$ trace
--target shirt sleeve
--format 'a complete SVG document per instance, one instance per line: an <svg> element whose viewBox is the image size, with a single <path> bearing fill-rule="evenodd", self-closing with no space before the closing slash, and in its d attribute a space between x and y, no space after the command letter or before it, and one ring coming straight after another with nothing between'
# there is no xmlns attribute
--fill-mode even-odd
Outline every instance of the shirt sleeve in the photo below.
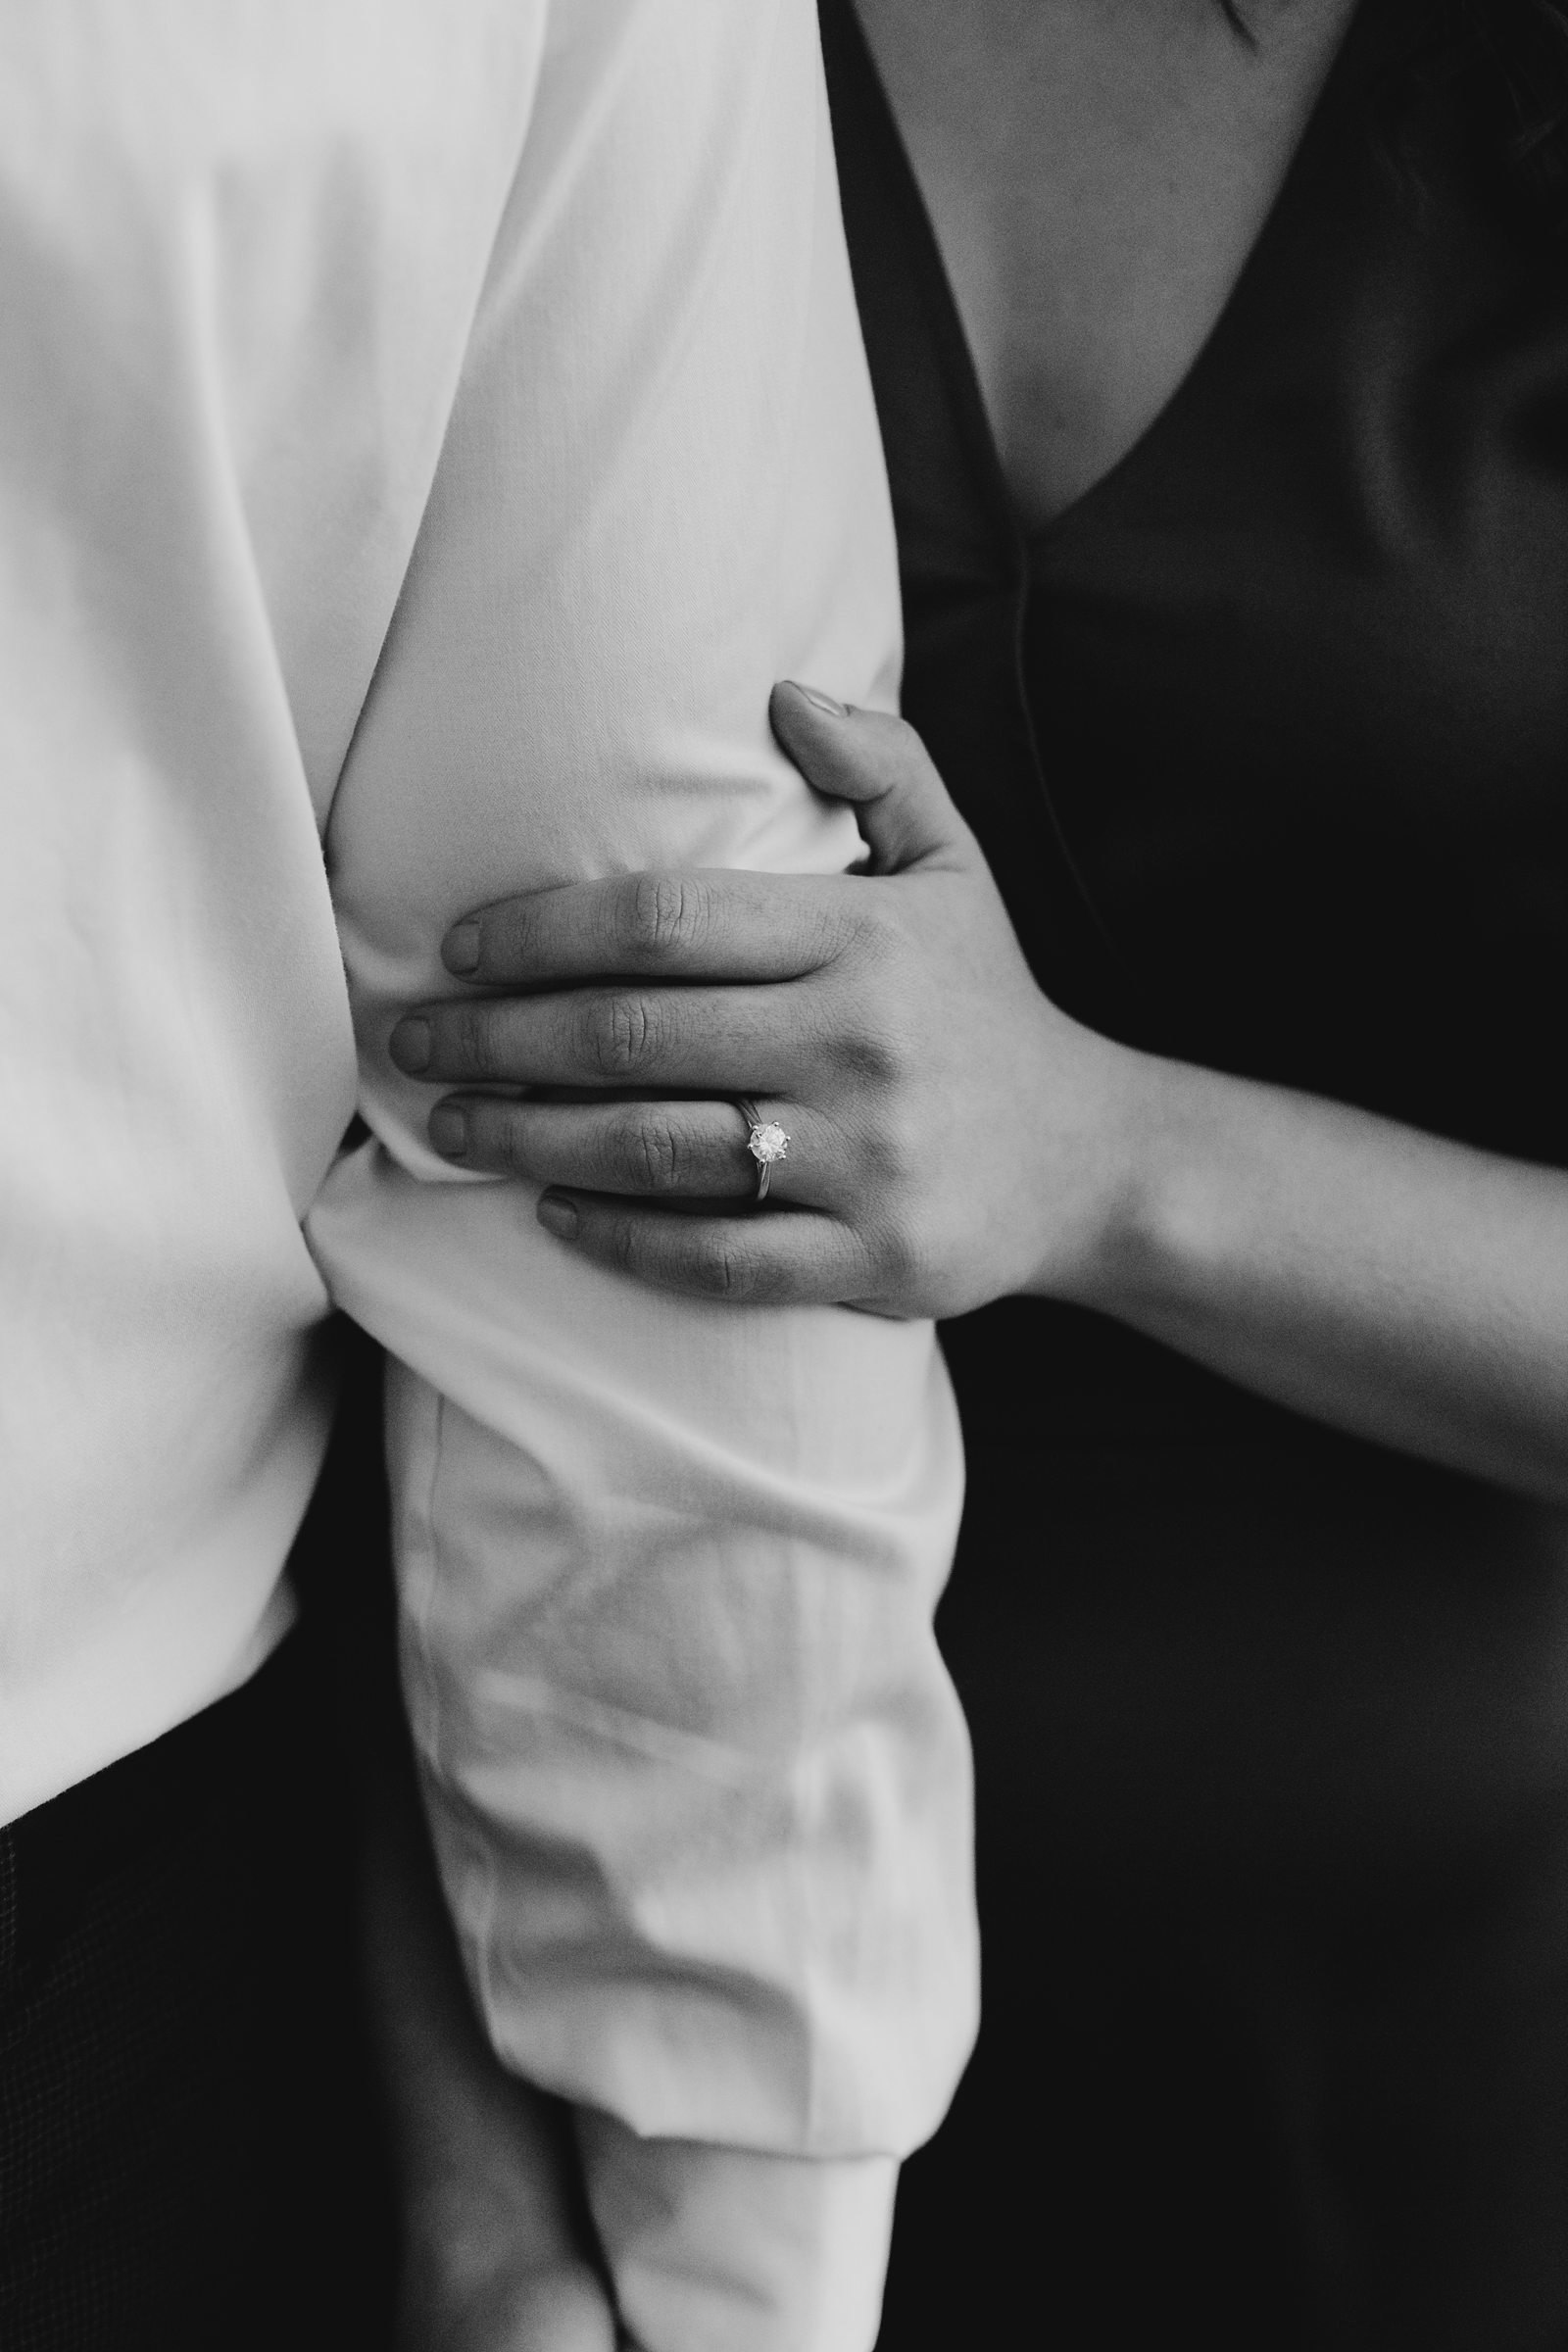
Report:
<svg viewBox="0 0 1568 2352"><path fill-rule="evenodd" d="M893 706L900 655L895 543L842 236L812 0L600 0L552 11L528 136L495 251L422 531L333 809L327 846L373 1142L339 1163L310 1217L310 1240L336 1297L391 1351L390 1431L407 1682L440 1859L474 1987L498 2051L520 2072L643 2132L803 2156L906 2152L939 2122L974 2032L975 1983L966 1735L930 1625L955 1537L962 1475L954 1407L932 1330L835 1310L740 1310L665 1298L581 1261L538 1228L530 1189L455 1173L424 1143L431 1091L398 1076L385 1045L409 1004L453 990L437 948L458 913L507 891L663 863L833 871L859 852L851 818L815 800L771 743L764 709L772 681L796 673L861 704Z"/></svg>

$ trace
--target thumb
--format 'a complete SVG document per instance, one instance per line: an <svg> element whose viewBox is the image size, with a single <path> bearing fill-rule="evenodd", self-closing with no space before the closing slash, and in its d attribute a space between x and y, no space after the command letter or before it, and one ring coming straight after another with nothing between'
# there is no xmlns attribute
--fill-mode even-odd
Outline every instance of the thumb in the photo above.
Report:
<svg viewBox="0 0 1568 2352"><path fill-rule="evenodd" d="M774 687L768 711L777 740L815 791L856 805L858 824L870 852L870 871L883 875L906 872L919 865L970 863L980 858L979 846L956 808L920 738L906 722L891 715L844 706L815 688L788 681Z"/></svg>

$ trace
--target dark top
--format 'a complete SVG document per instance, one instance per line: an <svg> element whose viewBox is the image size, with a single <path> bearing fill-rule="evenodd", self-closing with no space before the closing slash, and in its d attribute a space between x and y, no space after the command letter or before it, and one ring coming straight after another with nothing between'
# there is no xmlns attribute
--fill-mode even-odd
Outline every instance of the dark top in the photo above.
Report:
<svg viewBox="0 0 1568 2352"><path fill-rule="evenodd" d="M1568 1553L1560 1512L1315 1427L1100 1316L1016 1298L945 1327L972 1468L958 1561L937 1626L973 1735L985 2021L949 2124L904 2171L881 2352L1017 2334L1129 2352L1194 2329L1211 2352L1455 2352L1568 2343ZM1389 132L1408 150L1402 174L1383 159L1370 118L1394 0L1367 0L1243 277L1185 383L1125 460L1049 528L1026 538L1012 515L961 330L917 191L848 0L821 0L841 189L898 521L906 626L906 707L984 844L1039 980L1072 1013L1132 1044L1328 1095L1510 1153L1568 1162L1563 1053L1568 908L1568 251L1550 246L1464 119L1480 76L1436 91Z"/></svg>
<svg viewBox="0 0 1568 2352"><path fill-rule="evenodd" d="M893 490L908 639L904 705L984 845L1037 977L1063 1008L1129 1044L1339 1099L1512 1155L1568 1163L1568 254L1549 240L1466 115L1473 76L1421 97L1399 122L1397 167L1372 119L1395 24L1388 6L1363 7L1244 274L1185 381L1128 456L1046 529L1026 536L1012 513L956 310L911 171L848 0L825 0L822 15L847 228ZM1147 1340L1072 1308L1014 1299L947 1327L970 1442L1214 1437L1292 1445L1329 1441Z"/></svg>

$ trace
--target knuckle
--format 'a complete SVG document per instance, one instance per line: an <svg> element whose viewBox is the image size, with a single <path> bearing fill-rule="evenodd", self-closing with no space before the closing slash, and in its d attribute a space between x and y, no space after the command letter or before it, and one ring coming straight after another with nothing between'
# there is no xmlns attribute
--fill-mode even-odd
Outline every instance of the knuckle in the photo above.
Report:
<svg viewBox="0 0 1568 2352"><path fill-rule="evenodd" d="M647 1001L634 992L616 992L589 1000L582 1014L585 1033L582 1041L586 1062L607 1080L624 1080L640 1072L651 1058L654 1046L654 1027Z"/></svg>
<svg viewBox="0 0 1568 2352"><path fill-rule="evenodd" d="M513 900L486 910L479 919L479 961L475 976L480 977L528 969L537 958L538 937L538 914L529 900Z"/></svg>
<svg viewBox="0 0 1568 2352"><path fill-rule="evenodd" d="M447 1011L445 1017L449 1024L446 1042L454 1061L463 1074L477 1077L491 1076L494 1072L496 1060L495 1024L491 1005L481 999L473 1002L457 1002Z"/></svg>
<svg viewBox="0 0 1568 2352"><path fill-rule="evenodd" d="M492 1157L519 1169L527 1164L526 1141L527 1137L526 1115L523 1105L513 1101L486 1105L475 1114L471 1113L482 1145Z"/></svg>
<svg viewBox="0 0 1568 2352"><path fill-rule="evenodd" d="M881 1285L884 1291L897 1294L911 1287L924 1271L925 1254L914 1227L907 1219L895 1218L887 1221L877 1240L877 1255Z"/></svg>
<svg viewBox="0 0 1568 2352"><path fill-rule="evenodd" d="M693 1253L692 1272L696 1286L707 1296L729 1302L738 1302L753 1295L754 1279L749 1259L728 1232L718 1229L701 1235Z"/></svg>
<svg viewBox="0 0 1568 2352"><path fill-rule="evenodd" d="M627 944L639 955L655 961L663 961L696 945L703 923L703 892L688 876L652 872L636 876L625 909Z"/></svg>
<svg viewBox="0 0 1568 2352"><path fill-rule="evenodd" d="M896 1195L904 1189L912 1175L915 1156L910 1140L898 1123L879 1120L870 1125L864 1136L862 1148L867 1177L882 1196Z"/></svg>
<svg viewBox="0 0 1568 2352"><path fill-rule="evenodd" d="M845 1068L860 1086L880 1090L896 1089L908 1075L910 1057L905 1044L898 1034L885 1026L867 1025L853 1028L842 1041L840 1052Z"/></svg>
<svg viewBox="0 0 1568 2352"><path fill-rule="evenodd" d="M798 958L803 970L822 970L836 963L846 951L857 944L857 924L849 909L853 903L836 891L803 903L799 912Z"/></svg>
<svg viewBox="0 0 1568 2352"><path fill-rule="evenodd" d="M668 1193L679 1188L685 1155L676 1131L665 1118L643 1115L624 1140L629 1175L639 1189L651 1194Z"/></svg>
<svg viewBox="0 0 1568 2352"><path fill-rule="evenodd" d="M858 910L858 947L873 967L881 971L901 960L907 947L903 920L895 904L890 904L892 893L865 894Z"/></svg>
<svg viewBox="0 0 1568 2352"><path fill-rule="evenodd" d="M931 1122L924 1105L910 1093L902 1098L865 1107L853 1135L853 1154L860 1198L874 1208L861 1223L863 1231L880 1233L898 1223L914 1247L934 1204Z"/></svg>
<svg viewBox="0 0 1568 2352"><path fill-rule="evenodd" d="M929 1299L932 1254L922 1219L894 1206L885 1210L857 1235L858 1252L862 1262L861 1278L866 1296L884 1304ZM913 1311L929 1312L928 1304Z"/></svg>
<svg viewBox="0 0 1568 2352"><path fill-rule="evenodd" d="M609 1220L604 1230L605 1256L614 1269L630 1276L638 1275L642 1269L643 1257L638 1229L632 1220L624 1216L614 1216Z"/></svg>
<svg viewBox="0 0 1568 2352"><path fill-rule="evenodd" d="M745 1302L755 1305L776 1305L790 1302L796 1295L788 1268L783 1264L760 1259L749 1263Z"/></svg>

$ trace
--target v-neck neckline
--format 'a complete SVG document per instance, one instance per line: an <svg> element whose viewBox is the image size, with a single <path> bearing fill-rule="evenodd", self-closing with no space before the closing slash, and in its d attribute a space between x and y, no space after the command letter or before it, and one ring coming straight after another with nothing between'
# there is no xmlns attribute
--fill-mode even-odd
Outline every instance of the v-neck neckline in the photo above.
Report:
<svg viewBox="0 0 1568 2352"><path fill-rule="evenodd" d="M1359 1L1320 86L1273 200L1224 300L1187 367L1155 413L1117 459L1048 519L1033 527L1025 521L1008 480L969 337L935 224L892 101L855 0L840 0L851 19L889 150L896 160L901 197L911 223L944 370L956 401L968 457L977 468L993 522L1009 546L1021 571L1046 555L1164 439L1174 419L1200 395L1217 345L1223 341L1288 213L1375 10L1372 0Z"/></svg>

